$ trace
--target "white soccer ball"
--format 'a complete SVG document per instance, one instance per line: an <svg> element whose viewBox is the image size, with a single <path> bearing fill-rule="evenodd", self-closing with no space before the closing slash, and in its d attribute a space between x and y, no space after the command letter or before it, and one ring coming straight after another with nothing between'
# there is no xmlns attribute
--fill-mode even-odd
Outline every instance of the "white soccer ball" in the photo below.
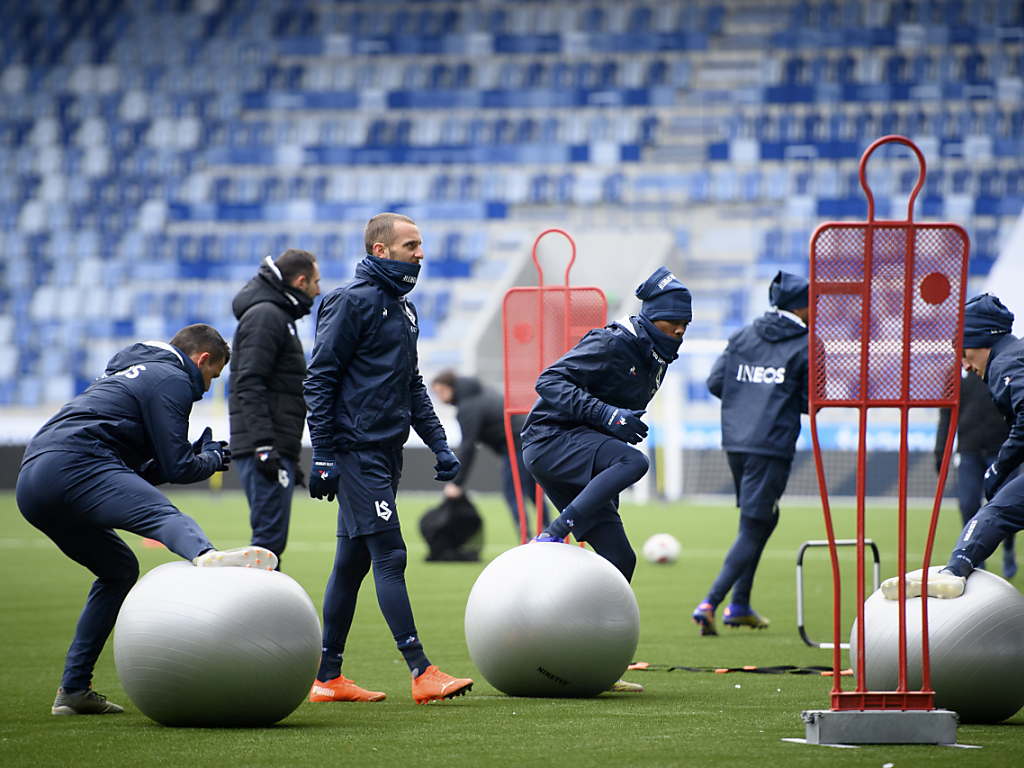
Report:
<svg viewBox="0 0 1024 768"><path fill-rule="evenodd" d="M676 561L681 551L681 547L677 539L670 534L660 533L652 536L646 541L643 547L643 554L646 560L652 563L672 563Z"/></svg>

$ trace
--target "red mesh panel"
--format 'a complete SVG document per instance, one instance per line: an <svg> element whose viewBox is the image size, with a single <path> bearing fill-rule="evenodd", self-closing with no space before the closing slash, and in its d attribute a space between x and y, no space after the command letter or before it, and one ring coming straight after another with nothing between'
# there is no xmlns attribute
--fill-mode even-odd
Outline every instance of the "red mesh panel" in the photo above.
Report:
<svg viewBox="0 0 1024 768"><path fill-rule="evenodd" d="M503 309L503 338L505 355L506 411L524 413L529 411L536 398L535 383L541 371L571 349L588 331L605 325L607 312L604 294L599 288L553 286L538 288L513 288L506 293Z"/></svg>
<svg viewBox="0 0 1024 768"><path fill-rule="evenodd" d="M887 223L883 225L843 224L823 225L814 235L811 246L817 365L811 400L830 405L886 405L951 402L955 396L950 373L960 364L956 344L959 337L962 268L966 243L962 229L951 225L908 225ZM867 343L866 367L862 370L861 360L863 343ZM906 307L908 284L911 268L910 307ZM913 249L908 249L907 237L914 231ZM865 308L868 312L866 327L863 322ZM866 395L861 390L862 382L866 382Z"/></svg>

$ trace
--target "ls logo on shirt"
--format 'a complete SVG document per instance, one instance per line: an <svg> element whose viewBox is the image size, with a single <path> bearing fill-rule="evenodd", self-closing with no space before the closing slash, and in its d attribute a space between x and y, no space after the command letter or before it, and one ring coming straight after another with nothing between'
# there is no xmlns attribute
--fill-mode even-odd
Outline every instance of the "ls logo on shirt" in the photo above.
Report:
<svg viewBox="0 0 1024 768"><path fill-rule="evenodd" d="M129 379L133 379L138 377L142 371L147 371L146 366L141 364L137 364L129 367L129 368L116 372L113 376L123 376Z"/></svg>
<svg viewBox="0 0 1024 768"><path fill-rule="evenodd" d="M393 512L386 500L382 500L378 501L375 501L376 515L386 521L389 520Z"/></svg>
<svg viewBox="0 0 1024 768"><path fill-rule="evenodd" d="M772 367L756 366L751 366L740 364L737 367L737 373L736 380L742 382L770 384L780 384L784 382L785 378L785 367L780 367L776 368Z"/></svg>

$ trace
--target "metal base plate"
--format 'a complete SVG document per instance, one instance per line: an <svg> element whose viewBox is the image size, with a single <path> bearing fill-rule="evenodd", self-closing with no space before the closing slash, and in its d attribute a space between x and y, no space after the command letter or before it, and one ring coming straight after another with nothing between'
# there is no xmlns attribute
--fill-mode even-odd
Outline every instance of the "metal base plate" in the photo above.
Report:
<svg viewBox="0 0 1024 768"><path fill-rule="evenodd" d="M801 712L801 716L806 724L806 743L814 744L956 744L958 715L951 710L937 709L933 710L814 710Z"/></svg>

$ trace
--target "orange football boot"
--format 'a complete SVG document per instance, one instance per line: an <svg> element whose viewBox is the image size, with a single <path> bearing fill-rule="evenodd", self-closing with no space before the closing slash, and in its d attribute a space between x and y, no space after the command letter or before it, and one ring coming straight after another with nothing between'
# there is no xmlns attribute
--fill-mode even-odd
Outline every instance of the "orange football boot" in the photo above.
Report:
<svg viewBox="0 0 1024 768"><path fill-rule="evenodd" d="M418 704L460 696L472 689L473 679L463 678L454 678L442 672L435 665L431 665L418 677L414 678L412 682L412 692L414 700Z"/></svg>
<svg viewBox="0 0 1024 768"><path fill-rule="evenodd" d="M326 682L315 680L310 693L309 702L341 701L358 702L372 702L381 701L386 698L386 693L370 691L360 687L343 676Z"/></svg>

